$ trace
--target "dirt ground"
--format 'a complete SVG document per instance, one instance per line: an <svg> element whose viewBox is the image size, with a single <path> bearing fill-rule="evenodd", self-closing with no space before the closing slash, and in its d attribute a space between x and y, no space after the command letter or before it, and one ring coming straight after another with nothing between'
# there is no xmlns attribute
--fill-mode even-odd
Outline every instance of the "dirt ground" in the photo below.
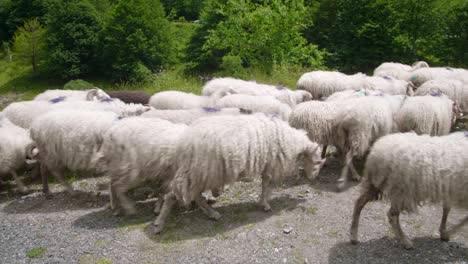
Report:
<svg viewBox="0 0 468 264"><path fill-rule="evenodd" d="M233 185L212 205L223 215L219 221L208 220L199 209L187 210L175 209L162 235L152 236L147 231L147 226L154 218L152 211L155 199L147 199L148 192L144 188L132 196L139 201L137 206L139 214L134 217L114 217L105 206L109 200L106 188L107 179L103 177L78 180L73 183L74 188L81 191L77 197L71 197L58 185L52 185L53 198L47 201L40 191L40 184L32 185L36 192L22 196L10 190L0 189L0 263L221 263L468 263L468 226L453 236L451 242L443 242L438 239L438 227L442 211L439 205L422 207L417 214L402 216L402 227L414 242L415 250L405 250L395 240L388 224L386 215L389 205L385 202L370 203L363 211L359 233L359 245L351 245L348 241L348 236L353 204L359 194L359 186L354 186L344 193L336 193L335 182L338 177L339 167L337 161L331 161L314 184L304 179L290 179L276 188L273 194L272 212L263 212L257 202L260 191L260 181L248 183L240 182ZM467 214L466 210L453 210L449 217L449 225L456 223Z"/></svg>

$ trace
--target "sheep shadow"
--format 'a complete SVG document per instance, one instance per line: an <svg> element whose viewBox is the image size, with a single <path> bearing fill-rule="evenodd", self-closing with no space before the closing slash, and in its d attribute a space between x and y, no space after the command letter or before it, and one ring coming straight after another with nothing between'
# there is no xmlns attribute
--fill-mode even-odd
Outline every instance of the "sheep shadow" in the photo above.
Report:
<svg viewBox="0 0 468 264"><path fill-rule="evenodd" d="M468 248L462 244L454 242L444 242L436 238L426 237L421 237L412 239L414 246L414 250L405 250L396 239L387 237L371 240L354 245L347 242L337 244L330 250L329 259L329 264L350 263L449 263L460 262L465 263L468 259Z"/></svg>
<svg viewBox="0 0 468 264"><path fill-rule="evenodd" d="M293 210L301 203L305 202L305 199L295 198L286 195L274 198L270 202L273 212L264 212L257 202L246 202L216 206L216 203L213 207L223 216L217 221L210 220L198 209L185 211L181 208L175 206L168 219L164 230L158 235L151 234L148 229L149 223L155 219L155 215L153 213L154 203L146 201L137 204L138 215L132 218L126 217L118 217L112 216L111 210L102 210L93 212L83 216L73 222L73 226L78 228L91 229L112 229L116 228L130 230L137 228L143 230L147 237L156 242L166 243L167 242L174 242L226 234L231 230L244 226L250 226L256 223L261 222L277 214L281 214L284 210L288 212Z"/></svg>
<svg viewBox="0 0 468 264"><path fill-rule="evenodd" d="M59 212L69 210L76 210L89 209L101 207L107 204L109 200L108 195L104 195L96 192L91 192L75 191L78 193L73 196L64 191L60 192L55 192L51 198L46 198L45 195L38 193L33 193L20 199L16 199L9 203L3 208L3 212L10 214L46 213Z"/></svg>

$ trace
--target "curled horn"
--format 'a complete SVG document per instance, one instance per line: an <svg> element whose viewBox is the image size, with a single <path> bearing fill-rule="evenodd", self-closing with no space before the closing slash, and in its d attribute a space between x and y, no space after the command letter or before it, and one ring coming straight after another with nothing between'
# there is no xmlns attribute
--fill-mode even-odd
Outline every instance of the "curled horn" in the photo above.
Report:
<svg viewBox="0 0 468 264"><path fill-rule="evenodd" d="M93 101L94 99L98 97L98 89L96 88L92 88L94 89L89 90L86 96L86 100L89 101Z"/></svg>
<svg viewBox="0 0 468 264"><path fill-rule="evenodd" d="M412 96L414 95L414 91L416 90L416 87L413 82L409 81L407 87L407 95Z"/></svg>

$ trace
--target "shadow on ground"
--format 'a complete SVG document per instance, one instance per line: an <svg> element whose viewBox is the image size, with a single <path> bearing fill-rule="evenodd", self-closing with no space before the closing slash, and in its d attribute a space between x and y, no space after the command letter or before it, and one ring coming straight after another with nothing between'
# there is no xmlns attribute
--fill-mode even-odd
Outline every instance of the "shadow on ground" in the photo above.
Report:
<svg viewBox="0 0 468 264"><path fill-rule="evenodd" d="M461 244L454 242L444 242L435 238L425 237L413 238L414 250L405 250L395 238L384 237L384 238L367 241L354 245L346 242L337 244L330 250L329 259L329 264L348 263L448 263L459 262L466 263L468 260L468 249Z"/></svg>
<svg viewBox="0 0 468 264"><path fill-rule="evenodd" d="M305 199L293 198L286 196L281 196L271 200L270 204L273 208L273 212L264 212L257 202L247 202L217 206L213 206L223 217L217 221L210 220L198 209L187 211L174 208L161 235L153 235L148 232L148 224L155 219L153 211L154 202L137 203L137 208L139 215L133 218L123 217L114 217L109 210L102 210L93 212L83 216L76 220L73 224L75 227L89 229L98 229L121 228L133 229L137 228L142 229L149 238L157 242L174 242L179 241L219 235L224 236L228 236L229 231L242 226L250 226L255 223L260 222L277 214L282 214L282 211L292 211L301 203L305 202Z"/></svg>
<svg viewBox="0 0 468 264"><path fill-rule="evenodd" d="M11 214L45 213L59 212L69 210L77 210L97 208L106 205L110 198L106 195L99 195L95 192L87 192L77 191L77 195L73 196L64 191L63 192L53 193L52 197L48 199L43 195L39 193L35 193L35 195L22 198L18 197L4 207L3 212Z"/></svg>

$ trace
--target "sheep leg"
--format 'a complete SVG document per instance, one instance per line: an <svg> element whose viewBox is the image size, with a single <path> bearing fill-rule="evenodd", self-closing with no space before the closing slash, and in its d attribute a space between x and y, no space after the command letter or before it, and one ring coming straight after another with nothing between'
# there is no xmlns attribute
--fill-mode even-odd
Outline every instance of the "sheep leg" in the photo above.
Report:
<svg viewBox="0 0 468 264"><path fill-rule="evenodd" d="M122 177L117 180L117 181L110 183L112 184L111 189L113 189L115 193L115 197L117 198L119 202L119 206L122 207L127 215L135 215L136 213L135 205L133 203L128 197L127 194L128 191L134 184L131 183L129 177Z"/></svg>
<svg viewBox="0 0 468 264"><path fill-rule="evenodd" d="M41 176L43 188L43 193L44 193L46 197L50 197L51 194L50 191L48 183L48 176L49 172L46 165L42 163L41 162L40 169Z"/></svg>
<svg viewBox="0 0 468 264"><path fill-rule="evenodd" d="M465 225L468 223L468 216L467 216L462 220L461 221L461 222L449 229L446 233L448 238L454 234Z"/></svg>
<svg viewBox="0 0 468 264"><path fill-rule="evenodd" d="M158 234L159 233L163 230L166 220L169 215L172 208L176 202L177 201L175 196L173 193L169 193L164 196L163 200L164 200L161 211L157 218L156 219L152 224L150 227L150 231L154 234Z"/></svg>
<svg viewBox="0 0 468 264"><path fill-rule="evenodd" d="M11 173L14 179L18 189L21 193L27 193L28 191L28 189L23 183L15 171L11 171Z"/></svg>
<svg viewBox="0 0 468 264"><path fill-rule="evenodd" d="M448 216L449 213L451 208L447 205L444 202L443 207L443 211L441 223L439 228L440 236L441 240L445 241L449 241L450 238L448 232L447 234L446 224Z"/></svg>
<svg viewBox="0 0 468 264"><path fill-rule="evenodd" d="M326 156L327 146L329 145L323 145L323 147L321 155L322 158L325 158Z"/></svg>
<svg viewBox="0 0 468 264"><path fill-rule="evenodd" d="M57 170L50 170L51 174L65 187L67 192L71 195L74 196L77 194L73 189L69 183L63 178L63 170L61 169Z"/></svg>
<svg viewBox="0 0 468 264"><path fill-rule="evenodd" d="M358 242L357 236L360 217L361 212L365 205L375 197L375 191L372 187L363 193L361 195L356 201L353 213L353 215L350 234L350 240L352 244L357 244Z"/></svg>
<svg viewBox="0 0 468 264"><path fill-rule="evenodd" d="M165 197L164 193L161 193L158 198L157 202L156 202L154 211L153 212L157 215L159 215L161 212L162 208L164 205L164 195Z"/></svg>
<svg viewBox="0 0 468 264"><path fill-rule="evenodd" d="M260 199L260 205L263 206L265 212L266 211L271 211L271 207L268 202L270 200L272 191L271 182L271 177L269 176L263 176L262 179L262 191Z"/></svg>
<svg viewBox="0 0 468 264"><path fill-rule="evenodd" d="M352 175L353 180L360 181L361 177L356 170L352 161L349 165L349 169Z"/></svg>
<svg viewBox="0 0 468 264"><path fill-rule="evenodd" d="M110 204L110 208L113 213L114 216L120 215L120 210L118 209L119 205L117 200L116 199L117 197L115 192L115 188L113 188L113 184L114 184L113 178L112 177L109 183L109 192Z"/></svg>
<svg viewBox="0 0 468 264"><path fill-rule="evenodd" d="M338 185L337 187L339 191L340 191L344 190L347 186L348 178L348 171L352 162L353 158L353 151L351 150L349 150L346 155L345 157L344 164L342 170L341 175L338 181Z"/></svg>
<svg viewBox="0 0 468 264"><path fill-rule="evenodd" d="M399 219L400 212L394 204L392 204L387 214L390 223L394 231L396 236L400 241L403 245L405 249L411 249L414 247L413 246L412 242L411 242L403 231L400 224Z"/></svg>
<svg viewBox="0 0 468 264"><path fill-rule="evenodd" d="M214 220L219 220L221 217L222 216L209 205L207 203L205 199L200 192L195 199L196 204L197 204L204 213L206 215L211 219Z"/></svg>

